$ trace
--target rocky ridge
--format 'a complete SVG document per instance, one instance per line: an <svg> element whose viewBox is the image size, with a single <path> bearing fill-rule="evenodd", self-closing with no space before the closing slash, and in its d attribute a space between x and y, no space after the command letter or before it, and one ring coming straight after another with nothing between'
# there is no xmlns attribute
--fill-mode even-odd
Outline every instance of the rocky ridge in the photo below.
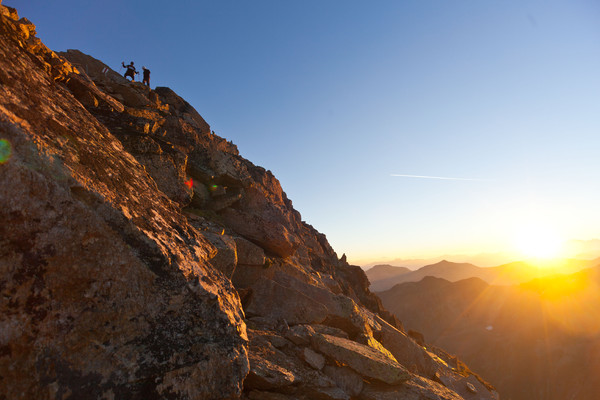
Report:
<svg viewBox="0 0 600 400"><path fill-rule="evenodd" d="M150 88L128 81L96 59L75 50L53 53L35 35L35 25L0 3L0 137L5 155L0 166L0 253L0 398L76 399L395 399L498 399L491 387L457 366L444 352L433 353L406 335L399 321L383 308L379 299L369 291L364 271L338 257L323 235L304 222L271 173L241 157L235 145L212 133L208 124L189 104L167 87Z"/></svg>

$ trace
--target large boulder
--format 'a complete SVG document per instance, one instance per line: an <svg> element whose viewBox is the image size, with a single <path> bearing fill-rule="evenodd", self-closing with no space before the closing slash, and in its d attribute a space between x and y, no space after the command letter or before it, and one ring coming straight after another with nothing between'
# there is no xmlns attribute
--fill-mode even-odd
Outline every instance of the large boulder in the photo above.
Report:
<svg viewBox="0 0 600 400"><path fill-rule="evenodd" d="M106 94L99 90L91 79L84 74L80 73L70 72L64 81L65 84L73 95L78 100L86 107L101 107L110 110L115 110L121 113L124 109L124 105L114 98Z"/></svg>
<svg viewBox="0 0 600 400"><path fill-rule="evenodd" d="M272 279L276 282L284 286L302 293L326 307L327 311L327 317L323 324L332 326L341 329L354 338L360 336L369 337L373 335L373 331L379 331L381 327L375 315L361 307L352 299L342 294L335 294L324 283L314 280L311 284L282 271L274 271ZM320 287L316 283L321 283Z"/></svg>
<svg viewBox="0 0 600 400"><path fill-rule="evenodd" d="M336 383L336 385L342 389L351 396L354 397L360 394L364 385L363 377L350 368L345 366L329 365L324 368L325 374Z"/></svg>
<svg viewBox="0 0 600 400"><path fill-rule="evenodd" d="M68 60L72 64L77 67L79 71L84 72L86 75L91 77L94 81L101 85L103 85L109 82L121 84L125 85L128 84L128 80L113 70L108 66L100 61L78 50L73 49L69 49L65 52L59 52L58 54Z"/></svg>
<svg viewBox="0 0 600 400"><path fill-rule="evenodd" d="M407 367L411 371L432 379L441 366L432 358L428 352L411 338L382 319L378 318L381 328L380 334L381 342L392 354L398 361Z"/></svg>
<svg viewBox="0 0 600 400"><path fill-rule="evenodd" d="M324 354L332 359L347 365L355 371L364 376L384 382L391 385L399 384L411 378L407 370L394 359L370 347L350 340L328 335L319 334L312 337L312 343L315 349Z"/></svg>
<svg viewBox="0 0 600 400"><path fill-rule="evenodd" d="M243 211L236 209L228 208L223 210L220 214L226 224L238 233L256 243L261 247L277 256L284 258L291 256L300 244L299 240L281 223L270 219L263 214Z"/></svg>
<svg viewBox="0 0 600 400"><path fill-rule="evenodd" d="M241 237L234 237L236 247L238 262L240 264L248 265L261 266L265 264L265 255L264 250L260 247L249 241Z"/></svg>
<svg viewBox="0 0 600 400"><path fill-rule="evenodd" d="M168 104L172 113L189 123L201 134L210 134L210 127L200 115L189 103L179 96L171 89L167 87L156 87L155 91L158 95L162 103Z"/></svg>
<svg viewBox="0 0 600 400"><path fill-rule="evenodd" d="M322 355L315 352L311 349L306 347L301 351L301 356L309 365L315 369L319 370L323 369L325 363L325 359Z"/></svg>
<svg viewBox="0 0 600 400"><path fill-rule="evenodd" d="M358 398L361 400L396 400L400 399L405 400L464 400L462 397L449 389L433 381L417 376L413 376L412 379L399 386L387 386L376 384L370 384L366 385Z"/></svg>
<svg viewBox="0 0 600 400"><path fill-rule="evenodd" d="M448 369L441 369L437 374L436 372L435 380L439 382L465 399L490 400L498 400L499 398L498 393L493 390L490 390L473 375L464 376L453 373Z"/></svg>
<svg viewBox="0 0 600 400"><path fill-rule="evenodd" d="M291 385L295 382L296 376L290 371L266 359L255 353L251 353L249 358L250 362L250 370L245 383L247 387L260 390L271 390L275 389L280 390L284 387Z"/></svg>
<svg viewBox="0 0 600 400"><path fill-rule="evenodd" d="M236 244L233 238L229 236L210 232L203 232L203 236L209 240L215 247L216 251L210 259L210 262L212 266L223 273L230 280L237 266L237 261Z"/></svg>
<svg viewBox="0 0 600 400"><path fill-rule="evenodd" d="M268 278L261 278L252 287L252 292L251 297L245 307L246 315L251 315L268 316L272 318L280 318L286 320L288 324L317 323L321 322L327 317L327 309L323 305L304 294L296 290L281 285Z"/></svg>

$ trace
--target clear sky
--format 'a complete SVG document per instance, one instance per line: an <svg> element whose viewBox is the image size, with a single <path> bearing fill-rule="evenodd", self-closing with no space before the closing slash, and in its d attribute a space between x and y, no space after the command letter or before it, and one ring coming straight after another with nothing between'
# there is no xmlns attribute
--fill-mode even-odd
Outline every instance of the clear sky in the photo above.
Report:
<svg viewBox="0 0 600 400"><path fill-rule="evenodd" d="M600 4L596 0L358 1L351 0L143 1L4 0L38 26L38 36L54 51L76 48L101 60L119 72L121 60L152 69L151 86L169 86L193 105L219 135L235 142L246 159L273 171L304 220L326 235L338 254L347 253L350 262L430 256L448 253L506 251L526 227L555 231L563 238L600 238ZM434 179L421 176L463 179Z"/></svg>

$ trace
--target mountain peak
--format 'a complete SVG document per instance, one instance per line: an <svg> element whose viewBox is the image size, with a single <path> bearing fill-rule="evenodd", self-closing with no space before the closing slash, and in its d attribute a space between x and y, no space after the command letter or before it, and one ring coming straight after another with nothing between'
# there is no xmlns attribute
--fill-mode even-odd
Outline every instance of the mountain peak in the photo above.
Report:
<svg viewBox="0 0 600 400"><path fill-rule="evenodd" d="M58 54L47 48L35 35L35 26L0 4L0 139L9 153L0 163L0 234L4 264L0 263L0 283L5 301L0 304L0 322L5 328L0 357L0 398L51 399L64 392L75 398L221 399L226 398L382 398L391 392L401 397L458 399L468 377L458 373L406 335L399 321L382 307L381 302L368 288L368 279L362 269L338 258L325 236L303 221L273 174L240 156L235 145L211 132L210 126L192 106L167 87L153 89L138 82L130 82L103 63L75 49ZM481 398L494 399L497 395L471 374ZM443 374L444 384L433 380Z"/></svg>
<svg viewBox="0 0 600 400"><path fill-rule="evenodd" d="M453 262L446 259L445 259L433 264L428 265L430 266L471 266L476 267L473 264L464 262L463 263Z"/></svg>

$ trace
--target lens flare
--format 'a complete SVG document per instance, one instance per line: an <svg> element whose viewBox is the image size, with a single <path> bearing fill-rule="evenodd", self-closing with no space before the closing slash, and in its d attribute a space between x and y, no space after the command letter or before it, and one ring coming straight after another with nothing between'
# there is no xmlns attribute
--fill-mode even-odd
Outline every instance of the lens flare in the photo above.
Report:
<svg viewBox="0 0 600 400"><path fill-rule="evenodd" d="M0 142L0 164L3 164L7 162L10 158L12 154L12 147L9 141L5 139L1 139Z"/></svg>

